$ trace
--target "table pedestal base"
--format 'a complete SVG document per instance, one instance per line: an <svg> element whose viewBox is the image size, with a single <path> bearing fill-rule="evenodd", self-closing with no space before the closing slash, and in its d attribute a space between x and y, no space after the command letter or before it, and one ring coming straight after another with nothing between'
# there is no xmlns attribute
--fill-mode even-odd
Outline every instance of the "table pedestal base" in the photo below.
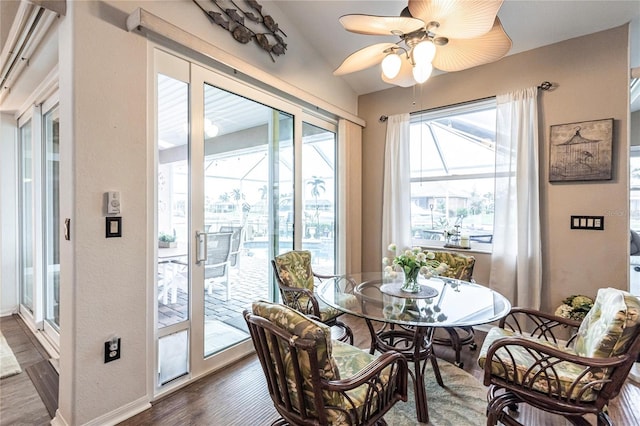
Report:
<svg viewBox="0 0 640 426"><path fill-rule="evenodd" d="M430 360L439 386L444 387L442 379L432 347L433 327L404 326L385 323L382 327L376 330L371 320L366 319L367 326L371 335L371 344L370 353L372 354L377 350L382 353L394 350L404 355L408 362L414 362L414 371L408 370L413 380L416 406L417 420L425 423L429 422L427 397L424 379L424 374L427 360Z"/></svg>

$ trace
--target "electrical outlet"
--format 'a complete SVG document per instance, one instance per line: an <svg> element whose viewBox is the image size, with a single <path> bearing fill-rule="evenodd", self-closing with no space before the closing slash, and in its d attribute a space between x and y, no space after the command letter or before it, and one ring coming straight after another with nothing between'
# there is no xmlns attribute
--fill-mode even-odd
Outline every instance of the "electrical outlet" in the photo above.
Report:
<svg viewBox="0 0 640 426"><path fill-rule="evenodd" d="M114 338L104 343L104 362L107 363L119 359L121 355L121 338Z"/></svg>

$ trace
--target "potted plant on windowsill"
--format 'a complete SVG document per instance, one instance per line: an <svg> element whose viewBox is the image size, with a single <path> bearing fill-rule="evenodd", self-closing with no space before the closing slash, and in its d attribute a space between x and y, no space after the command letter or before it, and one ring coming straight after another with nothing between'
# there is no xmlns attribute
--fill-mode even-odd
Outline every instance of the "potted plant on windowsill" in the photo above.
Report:
<svg viewBox="0 0 640 426"><path fill-rule="evenodd" d="M159 234L158 243L158 247L161 248L175 248L177 245L176 240L175 229L173 235L162 232Z"/></svg>

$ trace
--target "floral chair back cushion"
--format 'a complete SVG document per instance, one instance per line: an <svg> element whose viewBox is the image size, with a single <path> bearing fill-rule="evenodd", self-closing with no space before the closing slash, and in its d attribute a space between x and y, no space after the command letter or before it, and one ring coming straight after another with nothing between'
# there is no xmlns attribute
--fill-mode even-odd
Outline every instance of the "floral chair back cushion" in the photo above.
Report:
<svg viewBox="0 0 640 426"><path fill-rule="evenodd" d="M434 251L435 259L436 260L442 263L446 263L449 267L445 272L440 275L450 278L453 278L465 281L471 281L475 263L475 257L452 252L440 251Z"/></svg>
<svg viewBox="0 0 640 426"><path fill-rule="evenodd" d="M291 251L275 257L275 262L278 274L284 285L289 287L304 288L313 291L314 285L314 279L311 266L311 253L308 251Z"/></svg>
<svg viewBox="0 0 640 426"><path fill-rule="evenodd" d="M265 318L277 327L297 337L314 340L316 349L320 378L327 380L336 380L340 378L339 371L332 356L332 344L330 327L311 319L296 311L284 305L267 302L259 301L252 304L252 314ZM284 374L291 383L295 383L295 361L299 364L301 374L304 379L303 392L307 408L315 407L314 391L311 379L311 364L306 352L298 351L298 360L293 360L289 345L282 339L278 339L281 353L285 353L284 366ZM332 405L337 406L342 405L342 397L339 393L330 391L323 391L323 398L325 405ZM292 402L299 411L297 390L290 387L290 396ZM273 356L272 342L269 338L268 343Z"/></svg>
<svg viewBox="0 0 640 426"><path fill-rule="evenodd" d="M640 325L640 299L622 290L611 288L598 289L597 296L593 306L582 322L579 328L574 349L578 355L586 357L611 357L625 353L637 329Z"/></svg>

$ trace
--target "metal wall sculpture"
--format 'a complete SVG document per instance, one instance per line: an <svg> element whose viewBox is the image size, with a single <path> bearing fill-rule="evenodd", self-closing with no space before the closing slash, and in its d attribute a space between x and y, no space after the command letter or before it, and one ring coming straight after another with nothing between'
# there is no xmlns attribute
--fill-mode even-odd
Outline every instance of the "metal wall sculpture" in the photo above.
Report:
<svg viewBox="0 0 640 426"><path fill-rule="evenodd" d="M274 56L284 55L287 45L282 37L287 35L279 27L272 16L263 13L262 7L256 0L245 0L247 7L242 10L235 1L210 0L216 9L207 11L197 0L192 0L212 22L230 32L235 40L243 44L249 43L252 39L264 50L269 54L273 62L275 62Z"/></svg>

